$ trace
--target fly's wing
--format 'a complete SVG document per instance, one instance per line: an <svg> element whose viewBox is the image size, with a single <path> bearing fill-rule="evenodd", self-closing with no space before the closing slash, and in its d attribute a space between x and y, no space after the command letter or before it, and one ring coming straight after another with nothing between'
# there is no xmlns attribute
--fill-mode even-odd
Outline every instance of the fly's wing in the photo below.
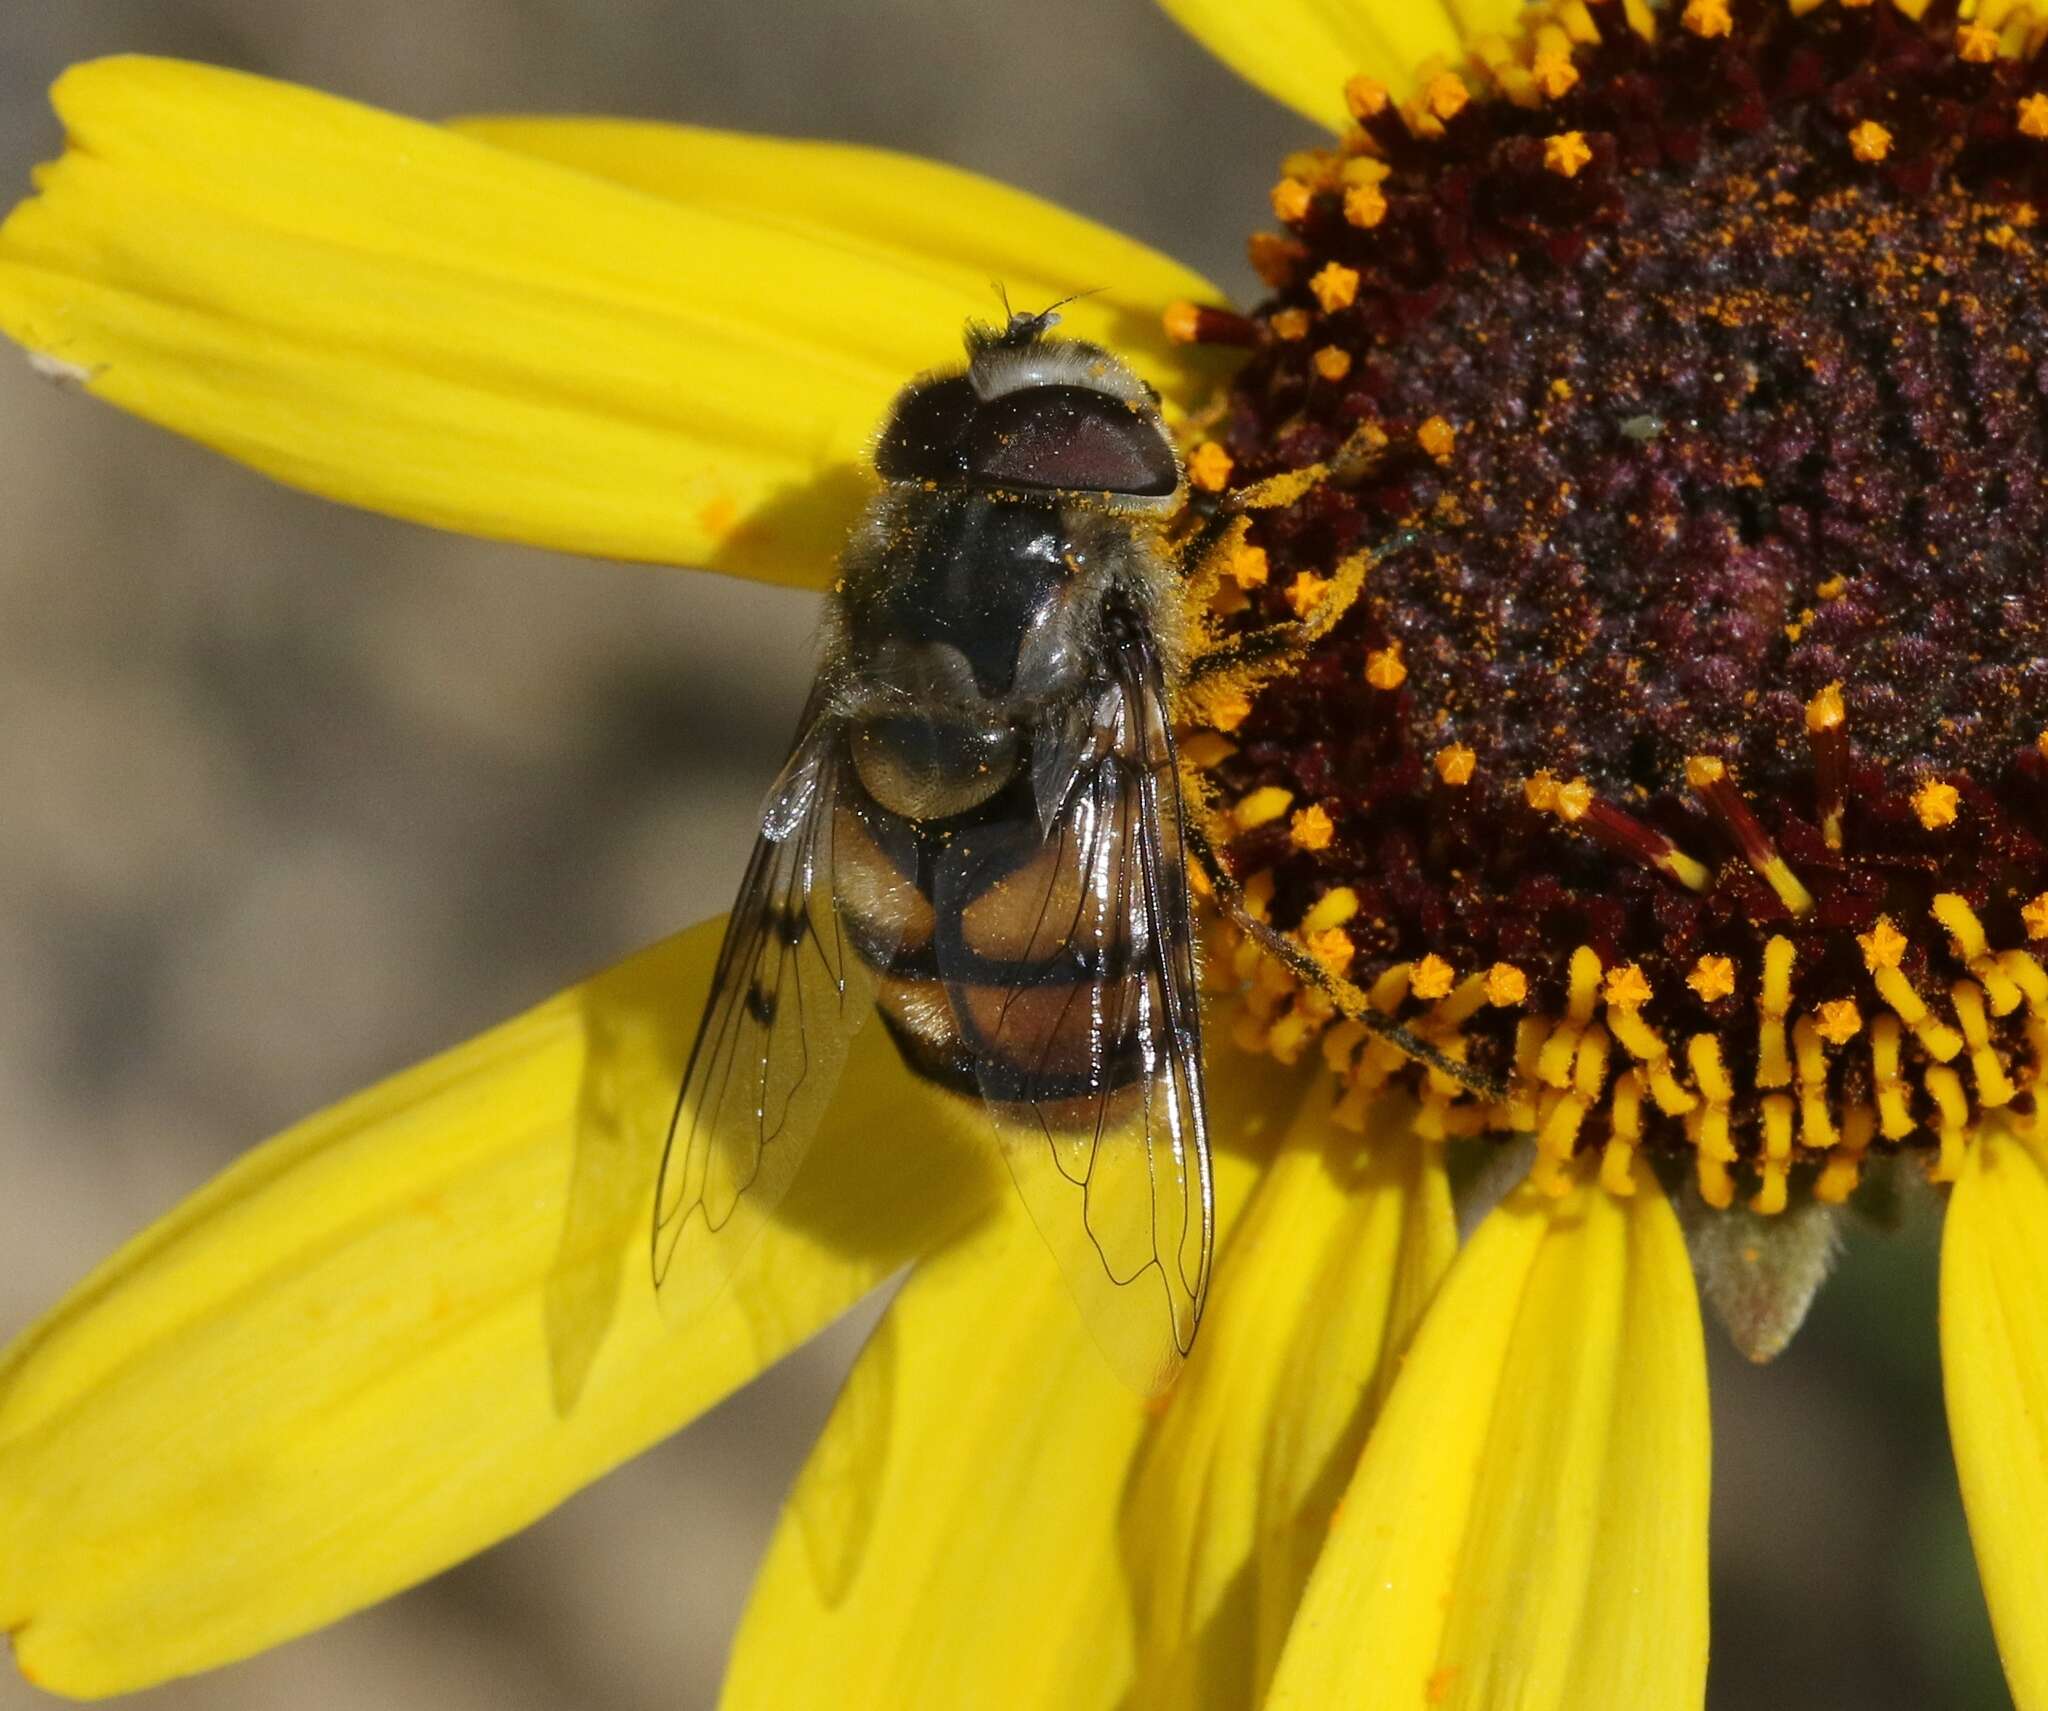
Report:
<svg viewBox="0 0 2048 1711"><path fill-rule="evenodd" d="M689 1057L661 1164L653 1231L653 1270L666 1305L687 1310L716 1294L788 1188L823 1116L852 1039L872 1008L875 980L867 958L884 964L899 946L907 899L914 894L915 850L901 825L868 809L862 792L840 788L847 762L843 726L826 718L810 723L764 805L761 831L728 923L704 1014Z"/></svg>
<svg viewBox="0 0 2048 1711"><path fill-rule="evenodd" d="M934 873L937 963L987 1106L1022 1198L1062 1265L1089 1326L1119 1374L1147 1394L1169 1385L1189 1350L1205 1305L1213 1248L1213 1197L1204 1110L1198 997L1177 777L1159 660L1141 633L1114 650L1112 680L1093 708L1090 738L1057 801L956 835Z"/></svg>

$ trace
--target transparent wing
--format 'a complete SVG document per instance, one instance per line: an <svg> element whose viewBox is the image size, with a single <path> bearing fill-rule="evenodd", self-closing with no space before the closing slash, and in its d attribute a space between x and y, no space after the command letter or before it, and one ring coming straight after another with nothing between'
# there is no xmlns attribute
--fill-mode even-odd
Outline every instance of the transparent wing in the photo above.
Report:
<svg viewBox="0 0 2048 1711"><path fill-rule="evenodd" d="M1198 995L1174 753L1158 659L1142 633L1115 650L1113 679L1094 707L1089 741L1061 800L1038 813L959 833L934 872L937 963L988 1109L1022 1198L1062 1265L1090 1328L1121 1376L1148 1394L1170 1384L1192 1343L1206 1300L1213 1248L1213 1197L1204 1110Z"/></svg>
<svg viewBox="0 0 2048 1711"><path fill-rule="evenodd" d="M900 829L864 809L861 793L838 788L846 760L843 729L835 720L811 722L766 801L759 837L730 917L705 1011L686 1068L661 1165L653 1231L653 1270L666 1305L687 1310L717 1292L786 1191L824 1114L853 1038L873 1007L874 977L869 960L885 963L899 945L905 898L914 895L915 851Z"/></svg>

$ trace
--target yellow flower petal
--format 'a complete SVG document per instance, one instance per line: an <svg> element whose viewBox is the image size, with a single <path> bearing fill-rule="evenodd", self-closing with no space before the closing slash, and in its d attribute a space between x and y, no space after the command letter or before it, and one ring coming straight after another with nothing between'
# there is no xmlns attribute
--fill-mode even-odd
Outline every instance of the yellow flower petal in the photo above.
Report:
<svg viewBox="0 0 2048 1711"><path fill-rule="evenodd" d="M1339 132L1352 123L1343 97L1346 80L1363 72L1401 90L1412 86L1414 69L1430 56L1461 57L1463 42L1478 31L1508 28L1522 7L1519 0L1261 0L1158 0L1165 11L1215 55L1253 85L1318 124Z"/></svg>
<svg viewBox="0 0 2048 1711"><path fill-rule="evenodd" d="M951 358L964 317L993 313L989 270L998 268L1021 304L1102 285L1074 323L1157 357L1161 305L1213 289L1142 246L972 175L880 153L683 134L672 146L639 139L662 164L665 195L261 78L176 62L127 57L74 68L54 91L73 146L0 229L0 330L97 395L313 492L438 526L605 556L700 564L779 581L823 585L866 484L857 464L891 394L916 371ZM897 197L909 208L873 239L834 228L816 184L865 186L853 223ZM685 199L693 147L714 157L715 196L704 206Z"/></svg>
<svg viewBox="0 0 2048 1711"><path fill-rule="evenodd" d="M1124 1509L1122 1530L1140 1621L1140 1670L1150 1706L1258 1705L1376 1408L1417 1321L1456 1251L1456 1227L1440 1152L1389 1122L1367 1147L1327 1122L1328 1097L1319 1089L1309 1099L1219 1263L1216 1306L1193 1360L1144 1450Z"/></svg>
<svg viewBox="0 0 2048 1711"><path fill-rule="evenodd" d="M993 1198L999 1174L982 1153L948 1143L878 1028L857 1043L833 1118L778 1218L713 1304L685 1324L663 1318L646 1269L654 1167L722 928L711 922L276 1138L126 1246L15 1347L0 1370L0 1622L30 1678L72 1695L113 1693L245 1655L412 1583L519 1527L726 1394ZM871 1144L886 1111L888 1147Z"/></svg>
<svg viewBox="0 0 2048 1711"><path fill-rule="evenodd" d="M1632 1711L1696 1711L1703 1701L1707 1642L1706 1538L1709 1461L1704 1352L1696 1294L1676 1216L1647 1176L1626 1201L1586 1184L1553 1201L1525 1186L1487 1218L1438 1291L1366 1449L1298 1615L1267 1707L1437 1707L1524 1711L1625 1705Z"/></svg>
<svg viewBox="0 0 2048 1711"><path fill-rule="evenodd" d="M1118 1505L1139 1443L1158 1407L1118 1382L1084 1325L1051 1253L1014 1196L1004 1196L1002 1216L916 1271L863 1354L785 1511L741 1625L722 1703L730 1711L818 1706L911 1707L1001 1706L1004 1711L1078 1711L1121 1704L1133 1685L1132 1610L1118 1528ZM1228 1143L1252 1141L1299 1101L1299 1080L1240 1059L1210 1081L1212 1131ZM1245 1150L1221 1150L1215 1160L1220 1223L1246 1204L1257 1170ZM1217 1298L1231 1287L1228 1272L1218 1269Z"/></svg>
<svg viewBox="0 0 2048 1711"><path fill-rule="evenodd" d="M1945 1216L1940 1292L1941 1341L1950 1430L1964 1503L1990 1613L2013 1699L2021 1711L2048 1708L2048 1558L2041 1543L2048 1528L2048 1161L2039 1145L1994 1124L1970 1150Z"/></svg>

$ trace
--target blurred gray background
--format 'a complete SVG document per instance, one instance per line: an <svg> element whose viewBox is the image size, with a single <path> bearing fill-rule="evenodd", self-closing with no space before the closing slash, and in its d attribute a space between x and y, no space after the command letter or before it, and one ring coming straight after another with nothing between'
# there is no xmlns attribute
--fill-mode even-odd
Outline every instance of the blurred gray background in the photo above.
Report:
<svg viewBox="0 0 2048 1711"><path fill-rule="evenodd" d="M19 1328L109 1248L254 1141L315 1107L477 1030L728 900L750 838L749 817L803 696L814 607L805 597L458 540L302 499L47 383L0 355L0 1336ZM1061 0L974 9L938 0L12 0L0 12L0 187L10 202L59 140L42 92L70 60L125 49L184 54L309 83L424 117L483 110L610 112L887 144L993 173L1142 236L1243 292L1242 234L1261 221L1275 164L1303 127L1216 68L1143 0ZM2004 1706L1946 1448L1936 1357L1932 1228L1894 1240L1861 1239L1793 1351L1760 1373L1716 1350L1713 1701L1716 1708ZM724 1647L782 1493L858 1339L851 1325L512 1542L405 1597L261 1659L142 1697L159 1711L410 1706L692 1711L713 1702ZM0 1669L0 1711L49 1703Z"/></svg>

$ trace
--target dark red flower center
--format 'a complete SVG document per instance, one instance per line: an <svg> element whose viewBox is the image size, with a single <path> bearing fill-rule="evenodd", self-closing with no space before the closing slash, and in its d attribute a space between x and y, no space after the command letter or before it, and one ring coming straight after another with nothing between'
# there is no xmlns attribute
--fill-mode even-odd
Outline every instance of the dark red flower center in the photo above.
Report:
<svg viewBox="0 0 2048 1711"><path fill-rule="evenodd" d="M1831 6L1796 17L1778 0L1693 0L1680 16L1596 6L1597 42L1540 29L1482 80L1440 73L1405 111L1354 83L1359 126L1336 151L1294 158L1274 198L1286 230L1253 246L1274 295L1253 318L1180 310L1179 330L1252 348L1194 463L1197 479L1266 499L1225 551L1218 623L1232 631L1313 611L1353 554L1373 554L1362 592L1304 660L1195 704L1212 729L1192 744L1233 818L1228 860L1273 921L1470 1062L1512 1083L1507 1105L1490 1107L1335 1024L1325 998L1264 980L1245 1036L1284 1055L1316 1039L1356 1090L1408 1076L1447 1129L1534 1129L1551 1164L1605 1147L1617 1182L1631 1152L1690 1162L1709 1202L1782 1206L1789 1186L1845 1196L1870 1149L1931 1148L1941 1175L1985 1110L2031 1122L2048 1031L2048 976L2027 948L2048 925L2048 387L2048 82L1949 7Z"/></svg>

